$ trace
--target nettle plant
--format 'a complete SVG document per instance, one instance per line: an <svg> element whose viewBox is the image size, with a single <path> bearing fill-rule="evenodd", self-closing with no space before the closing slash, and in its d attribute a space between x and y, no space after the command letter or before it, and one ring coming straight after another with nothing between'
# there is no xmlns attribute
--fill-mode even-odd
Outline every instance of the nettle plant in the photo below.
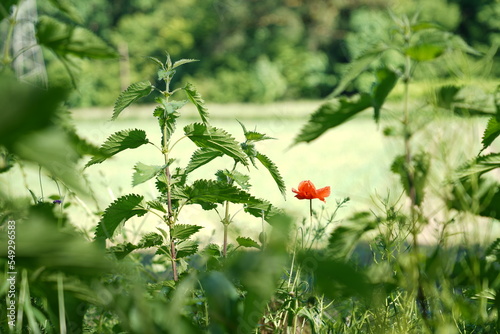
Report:
<svg viewBox="0 0 500 334"><path fill-rule="evenodd" d="M199 205L205 210L215 210L219 213L224 232L223 246L209 245L208 254L225 257L228 253L228 228L236 215L231 213L230 203L242 205L244 212L267 221L278 212L277 208L267 201L253 196L249 193L250 177L238 169L246 170L259 164L265 167L275 181L280 192L285 196L285 184L276 165L265 155L257 151L256 143L272 138L256 131L248 131L242 123L244 141L240 144L227 132L210 124L207 109L201 96L191 84L171 90L172 80L179 66L196 61L192 59L183 59L172 63L168 53L164 64L156 58L150 59L159 65L158 78L165 83L165 90L153 86L148 80L132 84L120 94L115 104L112 120L117 119L121 112L140 98L156 93L157 105L152 115L157 119L162 140L155 144L148 139L145 131L138 129L125 129L112 134L101 147L101 153L95 156L87 163L86 167L99 163L127 149L134 149L147 144L153 145L163 157L163 165L149 165L139 162L133 167L134 171L132 181L133 187L154 178L159 197L148 201L140 194L130 194L122 196L108 206L98 224L95 234L96 241L101 243L117 234L120 226L134 216L142 216L149 212L158 217L166 228L159 227L160 234L154 232L145 234L137 245L129 242L113 246L109 249L119 258L123 258L133 251L142 248L156 247L156 254L166 257L171 264L174 282L178 280L181 273L178 265L185 258L198 252L198 243L190 238L203 227L200 225L179 224L179 215L186 206L195 204ZM214 179L199 179L189 183L189 174L215 159L224 156L233 160L232 168L217 171ZM178 142L184 139L190 139L197 147L185 168L173 168L175 148ZM192 103L199 113L200 121L185 126L181 137L176 139L176 125L181 109L188 103ZM260 243L248 237L237 237L238 246L263 248L265 243L265 235L262 231ZM183 92L186 100L173 100L173 96Z"/></svg>

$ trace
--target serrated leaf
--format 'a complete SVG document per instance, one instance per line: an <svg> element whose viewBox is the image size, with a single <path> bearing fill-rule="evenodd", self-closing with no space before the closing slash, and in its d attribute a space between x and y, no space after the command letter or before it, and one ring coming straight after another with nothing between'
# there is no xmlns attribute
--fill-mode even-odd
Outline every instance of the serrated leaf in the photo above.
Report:
<svg viewBox="0 0 500 334"><path fill-rule="evenodd" d="M378 51L368 52L363 55L350 63L345 75L344 74L339 83L335 89L327 98L334 98L344 91L349 84L354 80L359 77L359 75L368 69L370 65L378 59L383 51L384 50L376 50Z"/></svg>
<svg viewBox="0 0 500 334"><path fill-rule="evenodd" d="M154 232L151 232L144 235L139 242L137 246L137 248L148 248L158 246L162 244L164 240L163 238L164 237L159 234Z"/></svg>
<svg viewBox="0 0 500 334"><path fill-rule="evenodd" d="M162 212L165 213L167 213L167 211L164 206L162 202L159 200L151 200L153 201L149 201L146 203L148 206L148 207Z"/></svg>
<svg viewBox="0 0 500 334"><path fill-rule="evenodd" d="M185 64L200 61L196 59L182 59L175 62L174 63L172 67L174 70L177 67Z"/></svg>
<svg viewBox="0 0 500 334"><path fill-rule="evenodd" d="M464 179L475 175L478 177L483 174L490 171L495 169L500 168L500 153L494 153L478 157L460 167L456 173L456 177L460 179Z"/></svg>
<svg viewBox="0 0 500 334"><path fill-rule="evenodd" d="M372 102L374 110L374 119L378 123L380 115L380 111L384 103L386 98L395 86L397 82L398 78L397 74L393 71L387 68L383 68L376 71L376 81L372 91Z"/></svg>
<svg viewBox="0 0 500 334"><path fill-rule="evenodd" d="M362 94L349 97L341 97L329 100L311 115L307 124L302 128L300 133L294 140L294 144L302 142L311 142L320 136L328 130L340 125L358 113L368 108L372 105L372 100L370 95L366 94Z"/></svg>
<svg viewBox="0 0 500 334"><path fill-rule="evenodd" d="M153 114L156 118L157 117L160 129L162 132L162 143L169 140L172 136L175 131L177 119L180 115L178 112L174 111L168 113L165 105L155 107ZM166 124L166 138L163 137L163 130L165 127Z"/></svg>
<svg viewBox="0 0 500 334"><path fill-rule="evenodd" d="M67 0L49 0L52 4L71 19L76 22L82 25L83 21L83 20L77 9L73 6L71 2Z"/></svg>
<svg viewBox="0 0 500 334"><path fill-rule="evenodd" d="M267 135L260 133L256 131L248 131L242 122L238 121L242 128L244 133L244 135L247 141L251 141L255 142L265 140L274 139L276 138L268 137Z"/></svg>
<svg viewBox="0 0 500 334"><path fill-rule="evenodd" d="M122 130L115 133L110 136L101 147L100 150L101 154L93 157L86 165L86 168L94 164L100 163L122 151L128 149L133 149L145 144L149 143L144 130L132 129L125 129L127 130Z"/></svg>
<svg viewBox="0 0 500 334"><path fill-rule="evenodd" d="M164 69L164 65L158 58L149 56L148 59L149 59L154 62L158 65L160 66L160 68Z"/></svg>
<svg viewBox="0 0 500 334"><path fill-rule="evenodd" d="M225 182L219 182L211 180L205 180L201 179L195 181L191 186L187 186L182 189L178 189L179 191L174 194L176 198L184 199L191 203L199 204L206 203L222 203L226 201L234 203L249 203L255 200L250 194L234 186L230 185Z"/></svg>
<svg viewBox="0 0 500 334"><path fill-rule="evenodd" d="M277 166L266 156L258 152L256 157L269 172L273 178L277 185L279 190L283 196L285 199L286 197L286 188L285 183L279 171Z"/></svg>
<svg viewBox="0 0 500 334"><path fill-rule="evenodd" d="M269 223L272 224L273 218L278 216L282 212L278 208L272 205L269 201L255 198L250 202L244 205L244 211L258 218L262 218Z"/></svg>
<svg viewBox="0 0 500 334"><path fill-rule="evenodd" d="M441 45L431 44L420 44L409 47L405 50L405 54L411 58L417 61L430 61L435 59L442 55L445 51L445 47Z"/></svg>
<svg viewBox="0 0 500 334"><path fill-rule="evenodd" d="M95 236L96 239L104 239L111 238L118 226L134 216L142 216L148 212L140 205L143 199L143 196L134 194L130 194L121 197L116 200L107 207L96 229Z"/></svg>
<svg viewBox="0 0 500 334"><path fill-rule="evenodd" d="M118 98L115 103L113 113L111 120L115 120L123 110L133 103L139 99L148 95L153 91L153 85L148 81L143 81L141 82L133 83L125 90L121 92Z"/></svg>
<svg viewBox="0 0 500 334"><path fill-rule="evenodd" d="M260 249L260 246L257 242L252 239L248 237L237 237L236 240L239 246L251 248L251 247L255 248Z"/></svg>
<svg viewBox="0 0 500 334"><path fill-rule="evenodd" d="M423 201L425 195L424 190L426 185L428 172L430 165L430 159L427 153L422 152L417 154L413 155L411 162L411 166L408 165L405 156L401 155L396 157L391 167L391 171L400 176L400 180L406 193L409 198L412 194L410 192L413 186L415 191L414 205L420 206Z"/></svg>
<svg viewBox="0 0 500 334"><path fill-rule="evenodd" d="M223 154L221 151L211 148L200 148L194 152L186 168L185 172L190 173L196 169L208 163L214 159L223 156Z"/></svg>
<svg viewBox="0 0 500 334"><path fill-rule="evenodd" d="M172 227L171 232L171 237L174 238L182 240L188 239L190 236L196 233L201 229L203 228L202 226L192 225L180 224L176 224Z"/></svg>
<svg viewBox="0 0 500 334"><path fill-rule="evenodd" d="M195 106L198 111L203 123L208 123L208 118L209 116L207 110L205 106L205 102L202 98L201 96L192 84L188 83L187 83L184 89L188 98Z"/></svg>
<svg viewBox="0 0 500 334"><path fill-rule="evenodd" d="M488 122L487 126L484 132L482 140L483 148L480 150L482 151L491 145L495 139L499 136L500 136L500 123L497 119L496 117L492 117Z"/></svg>
<svg viewBox="0 0 500 334"><path fill-rule="evenodd" d="M257 167L255 161L256 157L258 153L255 147L255 144L251 143L244 142L240 144L240 146L242 150L250 160L252 164L256 169Z"/></svg>
<svg viewBox="0 0 500 334"><path fill-rule="evenodd" d="M250 177L235 170L232 172L226 169L224 170L219 170L215 175L217 176L218 180L218 181L225 182L231 184L232 184L232 181L236 182L242 189L248 190L250 187L249 181Z"/></svg>
<svg viewBox="0 0 500 334"><path fill-rule="evenodd" d="M135 186L151 179L157 175L164 170L165 166L146 165L140 162L138 162L134 167L135 173L134 171L132 185Z"/></svg>
<svg viewBox="0 0 500 334"><path fill-rule="evenodd" d="M210 256L221 256L221 250L218 244L210 243L204 248L203 253Z"/></svg>
<svg viewBox="0 0 500 334"><path fill-rule="evenodd" d="M69 55L75 56L81 58L94 58L99 59L116 58L119 54L103 40L92 32L82 27L67 24L52 17L45 16L41 16L38 21L36 31L37 39L39 44L52 50L54 53L63 58Z"/></svg>
<svg viewBox="0 0 500 334"><path fill-rule="evenodd" d="M191 240L185 240L176 245L176 259L184 258L185 257L196 254L198 250L199 245L197 241Z"/></svg>
<svg viewBox="0 0 500 334"><path fill-rule="evenodd" d="M242 150L238 142L229 134L225 131L211 126L207 124L195 123L184 127L185 135L193 141L197 146L202 147L215 149L227 155L240 162L244 165L248 165L245 153Z"/></svg>
<svg viewBox="0 0 500 334"><path fill-rule="evenodd" d="M129 242L125 243L122 243L108 248L108 252L112 253L118 260L120 260L124 258L133 251L137 249L137 246L136 246Z"/></svg>

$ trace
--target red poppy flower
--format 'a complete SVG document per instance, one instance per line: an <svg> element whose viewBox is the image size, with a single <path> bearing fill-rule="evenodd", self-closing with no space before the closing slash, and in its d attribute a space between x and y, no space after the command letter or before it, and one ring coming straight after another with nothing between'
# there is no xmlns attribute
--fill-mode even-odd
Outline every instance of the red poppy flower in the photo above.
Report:
<svg viewBox="0 0 500 334"><path fill-rule="evenodd" d="M330 196L330 186L325 187L323 188L317 189L311 181L307 180L299 183L298 190L292 188L292 191L297 194L295 197L299 199L313 199L317 198L326 203L325 198Z"/></svg>

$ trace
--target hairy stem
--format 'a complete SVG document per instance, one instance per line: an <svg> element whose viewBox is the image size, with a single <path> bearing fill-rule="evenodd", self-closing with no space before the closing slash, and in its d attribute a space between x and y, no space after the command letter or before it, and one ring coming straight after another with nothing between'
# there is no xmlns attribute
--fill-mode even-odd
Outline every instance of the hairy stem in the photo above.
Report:
<svg viewBox="0 0 500 334"><path fill-rule="evenodd" d="M227 248L228 230L228 226L230 221L229 212L229 203L227 200L225 203L225 215L223 221L224 230L223 241L223 257L226 257L227 255Z"/></svg>
<svg viewBox="0 0 500 334"><path fill-rule="evenodd" d="M404 137L405 163L407 167L407 178L411 208L411 230L413 246L413 252L415 275L417 285L416 298L417 304L419 305L424 321L427 321L428 317L428 306L422 283L422 278L418 258L419 251L418 238L418 233L419 229L418 224L419 219L419 214L417 210L418 205L415 182L415 175L412 166L412 161L411 140L412 134L409 126L410 122L409 109L409 86L411 75L411 60L409 56L405 56L405 63L404 86L404 118L403 122L404 130Z"/></svg>
<svg viewBox="0 0 500 334"><path fill-rule="evenodd" d="M175 239L172 236L172 230L175 223L174 214L172 206L171 189L171 175L170 170L168 164L169 156L168 158L169 150L168 144L170 139L168 135L167 122L165 119L164 125L162 129L162 136L163 140L162 145L162 150L164 157L164 161L166 166L164 170L165 175L166 179L167 195L167 209L168 207L167 225L169 226L170 242L171 263L172 267L173 275L173 280L178 282L178 277L176 259ZM168 93L169 85L169 80L167 80L167 88L166 92ZM168 96L167 99L168 102Z"/></svg>

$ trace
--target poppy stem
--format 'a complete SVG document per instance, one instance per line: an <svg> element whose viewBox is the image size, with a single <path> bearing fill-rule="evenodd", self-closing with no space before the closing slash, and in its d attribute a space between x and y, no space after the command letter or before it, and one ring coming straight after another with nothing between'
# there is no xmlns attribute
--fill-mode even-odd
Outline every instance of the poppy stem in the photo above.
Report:
<svg viewBox="0 0 500 334"><path fill-rule="evenodd" d="M310 208L309 206L310 212L310 225L312 228L313 218L313 212L312 203L312 199L308 200L310 201Z"/></svg>

